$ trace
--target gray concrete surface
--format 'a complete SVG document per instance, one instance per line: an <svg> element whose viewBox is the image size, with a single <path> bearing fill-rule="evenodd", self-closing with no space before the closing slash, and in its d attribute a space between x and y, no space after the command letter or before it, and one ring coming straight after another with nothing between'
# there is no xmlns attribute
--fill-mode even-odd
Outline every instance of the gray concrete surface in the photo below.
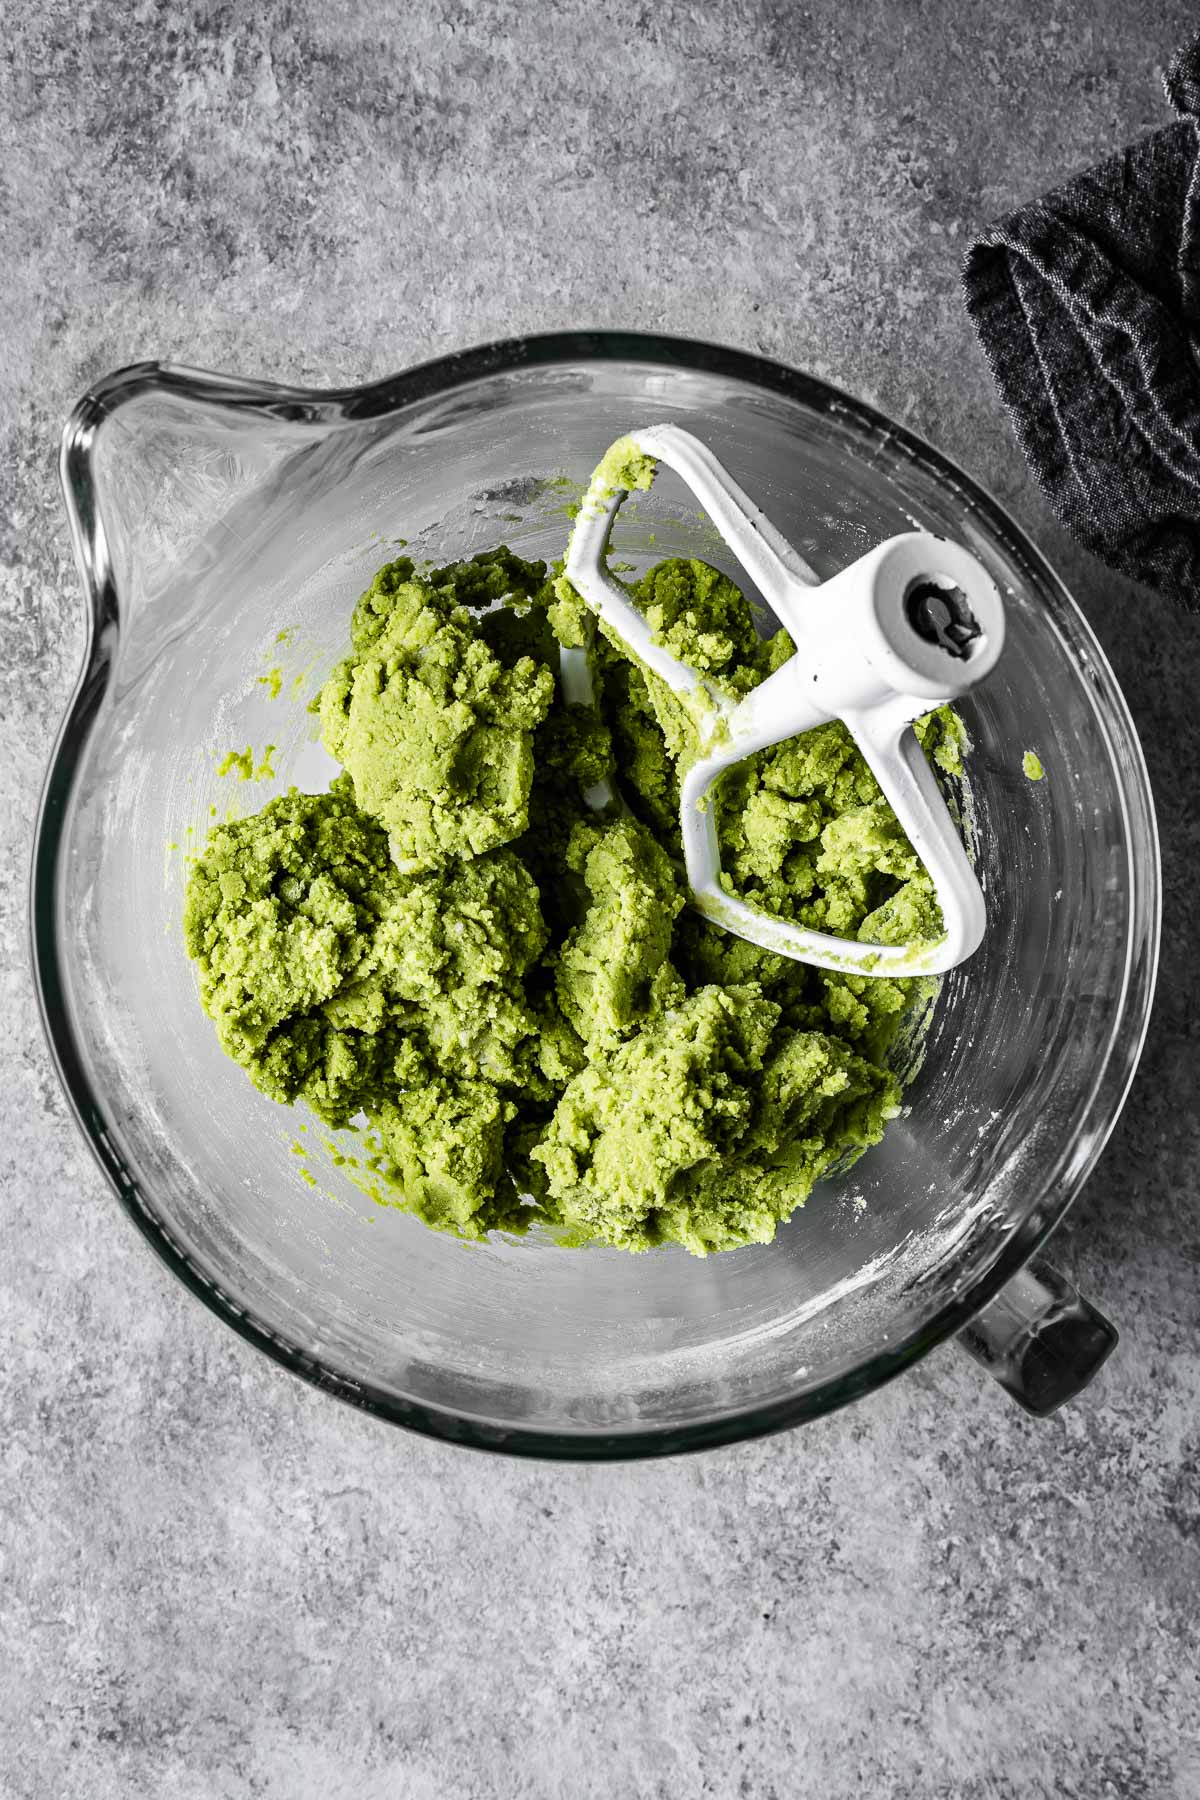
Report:
<svg viewBox="0 0 1200 1800"><path fill-rule="evenodd" d="M980 0L589 4L143 4L8 0L0 50L0 1393L0 1793L8 1800L624 1797L1193 1797L1200 1794L1197 1587L1200 1570L1200 1303L1197 1267L1200 776L1199 629L1074 551L1046 513L1013 446L956 297L959 253L978 224L1163 119L1160 71L1195 10L1166 0ZM1115 661L1147 742L1167 849L1166 972L1137 1089L1101 1169L1059 1240L1058 1257L1124 1328L1121 1348L1089 1395L1051 1421L1034 1425L951 1348L854 1410L792 1435L691 1461L610 1470L506 1464L409 1438L339 1407L256 1356L169 1279L125 1223L69 1120L43 1048L25 960L25 869L37 788L81 649L80 608L55 477L56 435L91 378L144 356L323 382L356 381L488 335L584 323L678 330L757 348L829 376L914 424L992 486L1065 569Z"/></svg>

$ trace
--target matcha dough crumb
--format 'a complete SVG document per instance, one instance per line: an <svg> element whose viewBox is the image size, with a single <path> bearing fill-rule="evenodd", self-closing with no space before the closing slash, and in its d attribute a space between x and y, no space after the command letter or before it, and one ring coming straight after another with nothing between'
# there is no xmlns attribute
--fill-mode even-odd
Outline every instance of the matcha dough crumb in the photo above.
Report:
<svg viewBox="0 0 1200 1800"><path fill-rule="evenodd" d="M215 827L189 872L184 938L221 1045L272 1100L305 1104L328 1126L362 1131L374 1182L427 1225L468 1239L542 1223L567 1245L595 1242L635 1252L674 1242L699 1255L769 1240L826 1172L878 1140L900 1104L888 1050L931 983L831 975L725 934L687 907L678 833L678 776L693 737L692 720L670 692L601 636L568 581L503 549L421 573L406 557L381 569L353 612L350 650L318 697L322 739L345 770L324 795L284 794L250 817ZM864 941L890 943L937 935L942 927L931 885L848 732L836 723L756 755L728 773L715 800L724 867L731 887L770 911ZM792 654L785 632L766 638L731 580L699 560L673 558L642 575L634 590L659 640L732 695L747 693ZM964 736L954 713L942 708L916 726L927 757L947 777L961 776ZM559 673L559 647L589 651L596 704L568 704ZM648 486L655 464L625 441L599 472L612 486ZM584 796L617 775L623 805L597 814Z"/></svg>
<svg viewBox="0 0 1200 1800"><path fill-rule="evenodd" d="M1039 781L1043 779L1045 771L1040 759L1035 751L1028 749L1024 752L1022 764L1024 773L1030 781Z"/></svg>
<svg viewBox="0 0 1200 1800"><path fill-rule="evenodd" d="M218 777L223 778L235 772L240 780L247 781L253 778L255 760L252 748L248 746L243 750L228 750L217 764L216 773Z"/></svg>
<svg viewBox="0 0 1200 1800"><path fill-rule="evenodd" d="M241 781L261 781L273 779L275 775L272 759L277 748L276 744L267 744L260 759L256 762L252 747L248 746L242 751L232 750L225 753L216 768L217 777L223 777L235 772Z"/></svg>
<svg viewBox="0 0 1200 1800"><path fill-rule="evenodd" d="M627 435L619 439L611 446L594 473L591 484L602 493L648 489L653 481L657 465L656 460L640 450L632 436Z"/></svg>

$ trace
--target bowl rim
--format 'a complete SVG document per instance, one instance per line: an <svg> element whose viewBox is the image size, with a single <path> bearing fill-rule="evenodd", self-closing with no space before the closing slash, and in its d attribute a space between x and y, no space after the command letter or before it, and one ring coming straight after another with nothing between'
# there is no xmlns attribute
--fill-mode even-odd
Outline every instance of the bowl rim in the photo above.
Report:
<svg viewBox="0 0 1200 1800"><path fill-rule="evenodd" d="M389 1422L468 1447L548 1460L609 1461L678 1454L763 1436L823 1415L881 1386L963 1327L1040 1248L1076 1197L1110 1138L1136 1071L1152 1009L1161 933L1161 853L1152 792L1138 734L1115 676L1082 611L1016 522L973 478L914 432L820 378L755 354L701 340L631 331L586 330L519 336L461 349L366 385L314 390L150 361L122 367L94 384L73 408L62 434L60 476L86 608L86 636L81 670L55 740L37 812L30 872L30 944L36 996L50 1055L78 1126L126 1212L162 1261L199 1300L249 1343L314 1386ZM57 874L71 794L107 686L119 625L118 592L97 501L92 454L102 420L147 393L169 394L273 420L331 425L368 421L488 378L551 364L644 362L732 379L879 433L941 482L956 488L1020 566L1053 592L1089 645L1092 685L1102 692L1105 733L1123 729L1130 778L1141 791L1152 854L1134 858L1129 837L1130 920L1122 985L1106 1052L1093 1079L1083 1117L1093 1111L1106 1081L1108 1114L1095 1124L1086 1156L1070 1161L1071 1143L1064 1145L1043 1207L1026 1215L976 1282L913 1331L813 1390L681 1425L592 1434L505 1426L392 1394L331 1368L248 1313L209 1279L159 1219L114 1144L70 1025L56 929Z"/></svg>

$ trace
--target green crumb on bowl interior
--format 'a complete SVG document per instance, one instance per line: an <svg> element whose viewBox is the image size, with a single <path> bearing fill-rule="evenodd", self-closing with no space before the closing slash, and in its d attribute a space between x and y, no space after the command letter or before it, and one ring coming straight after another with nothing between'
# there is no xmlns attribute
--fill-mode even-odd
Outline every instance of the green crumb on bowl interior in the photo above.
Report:
<svg viewBox="0 0 1200 1800"><path fill-rule="evenodd" d="M657 460L640 450L633 437L628 435L617 440L602 458L593 475L593 486L603 492L646 490L651 486L657 467Z"/></svg>
<svg viewBox="0 0 1200 1800"><path fill-rule="evenodd" d="M277 746L268 743L264 749L261 759L256 760L253 748L249 745L243 750L228 750L217 765L216 771L217 777L225 777L233 773L237 774L239 781L260 781L273 779L275 775L272 758Z"/></svg>
<svg viewBox="0 0 1200 1800"><path fill-rule="evenodd" d="M239 780L246 781L253 778L255 761L253 749L248 745L244 750L228 750L217 764L216 775L222 778L234 773L238 775Z"/></svg>
<svg viewBox="0 0 1200 1800"><path fill-rule="evenodd" d="M278 666L273 666L265 676L258 677L258 684L266 687L268 691L268 697L273 700L277 698L281 691L283 680L283 670Z"/></svg>
<svg viewBox="0 0 1200 1800"><path fill-rule="evenodd" d="M189 870L183 925L203 1004L225 1051L273 1101L305 1105L325 1130L351 1133L358 1157L328 1142L337 1172L380 1203L465 1240L540 1226L565 1247L593 1243L639 1252L674 1243L699 1256L770 1240L821 1179L879 1141L902 1103L891 1051L930 996L929 982L817 970L735 937L688 905L679 832L679 784L697 740L694 712L589 623L582 603L564 578L501 547L434 570L400 558L379 571L353 611L348 652L319 693L321 738L343 770L320 795L291 790L213 829ZM757 753L727 771L709 795L728 891L781 918L871 946L931 940L944 930L931 882L850 735L836 722ZM793 654L785 631L763 640L735 583L699 559L668 558L631 584L656 637L721 693L742 698ZM960 773L963 737L955 715L942 707L916 725L926 757L948 775ZM589 655L596 700L569 704L559 668L562 647ZM609 460L614 478L645 486L654 464L635 450ZM597 813L586 797L619 777L623 808ZM246 778L262 769L248 748L225 759Z"/></svg>
<svg viewBox="0 0 1200 1800"><path fill-rule="evenodd" d="M1023 756L1022 765L1025 776L1031 781L1039 781L1043 779L1045 772L1041 761L1036 752L1030 749L1026 749Z"/></svg>

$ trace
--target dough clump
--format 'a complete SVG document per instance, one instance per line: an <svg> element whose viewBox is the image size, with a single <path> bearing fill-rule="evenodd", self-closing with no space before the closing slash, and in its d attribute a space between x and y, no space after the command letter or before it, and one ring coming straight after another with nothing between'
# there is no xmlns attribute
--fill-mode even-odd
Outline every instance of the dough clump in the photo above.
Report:
<svg viewBox="0 0 1200 1800"><path fill-rule="evenodd" d="M700 1255L768 1241L827 1171L878 1141L901 1101L887 1052L928 983L834 975L787 960L711 927L686 905L678 831L678 771L693 727L672 694L600 635L566 579L503 548L424 573L403 558L380 570L353 612L350 653L327 680L318 701L322 740L344 771L325 794L283 793L254 815L214 827L190 871L184 916L185 942L222 1047L274 1101L305 1104L330 1128L358 1128L388 1197L436 1228L470 1238L543 1224L567 1244L599 1243L634 1252L675 1242ZM726 776L716 802L724 868L735 891L771 911L838 934L886 944L937 936L942 927L931 885L849 735L836 723L753 757ZM744 694L792 654L785 632L764 638L737 586L704 562L671 558L639 578L636 597L664 643L732 694ZM917 727L927 755L947 773L960 773L961 728L944 708ZM568 705L559 674L560 650L589 648L595 704ZM618 777L623 806L602 815L589 809L584 791ZM614 471L632 484L641 468Z"/></svg>

